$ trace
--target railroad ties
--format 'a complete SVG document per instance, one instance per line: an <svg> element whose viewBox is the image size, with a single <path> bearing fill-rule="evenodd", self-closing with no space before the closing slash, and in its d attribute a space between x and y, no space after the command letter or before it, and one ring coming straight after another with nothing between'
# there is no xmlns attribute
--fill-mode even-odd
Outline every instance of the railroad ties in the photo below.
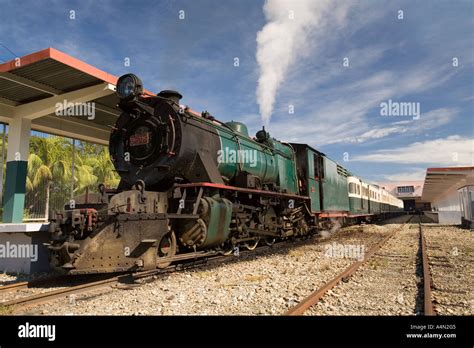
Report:
<svg viewBox="0 0 474 348"><path fill-rule="evenodd" d="M350 265L342 272L315 291L296 305L288 310L284 315L290 316L303 315L308 309L312 307L320 301L328 291L332 289L342 282L346 282L363 265L370 259L397 233L403 229L406 225L412 221L415 216L410 216L402 226L396 229L376 243L371 248L365 256L363 260L354 262ZM423 233L421 222L421 217L419 217L418 225L419 231L419 238L421 253L421 261L423 269L423 288L424 308L423 315L435 315L433 307L431 291L432 282L430 273L426 248L426 244Z"/></svg>
<svg viewBox="0 0 474 348"><path fill-rule="evenodd" d="M59 289L17 297L6 301L0 302L0 307L11 313L30 307L53 301L68 296L113 286L133 286L138 280L152 277L168 273L187 270L201 266L206 263L211 261L216 262L223 262L233 258L233 254L227 255L220 255L213 253L201 254L190 257L189 254L171 257L172 261L179 262L162 269L159 268L140 272L118 274L120 275L108 274L66 275L52 276L41 278L27 282L21 282L0 286L0 295L6 294L12 292L18 292L25 289L59 287ZM253 251L240 251L241 256L266 250L272 246L262 246ZM288 240L276 244L289 244ZM71 285L74 283L80 283L76 285Z"/></svg>
<svg viewBox="0 0 474 348"><path fill-rule="evenodd" d="M432 291L431 293L432 281L431 274L429 266L429 262L427 252L426 242L421 222L421 216L419 216L419 230L421 249L422 258L423 276L423 289L424 307L423 305L424 311L424 315L430 316L435 315L432 299Z"/></svg>

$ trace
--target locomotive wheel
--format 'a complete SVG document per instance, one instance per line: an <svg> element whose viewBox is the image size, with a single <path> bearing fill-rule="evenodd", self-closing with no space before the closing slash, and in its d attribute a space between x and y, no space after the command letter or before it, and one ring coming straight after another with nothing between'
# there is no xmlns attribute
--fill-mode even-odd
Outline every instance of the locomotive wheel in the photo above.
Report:
<svg viewBox="0 0 474 348"><path fill-rule="evenodd" d="M158 262L160 258L165 257L170 257L175 255L176 253L176 248L177 246L176 237L173 231L163 236L163 237L158 245L157 250ZM163 263L157 263L157 268L164 268L168 267L171 263L172 262L161 262Z"/></svg>
<svg viewBox="0 0 474 348"><path fill-rule="evenodd" d="M228 245L224 246L223 256L224 254L224 256L228 256L232 254L234 251L234 245L233 245L229 243Z"/></svg>
<svg viewBox="0 0 474 348"><path fill-rule="evenodd" d="M250 241L244 244L245 247L249 250L254 250L257 246L260 240L260 238L255 239L254 241Z"/></svg>
<svg viewBox="0 0 474 348"><path fill-rule="evenodd" d="M263 239L264 244L268 246L272 246L275 243L276 239L277 238L275 238L268 237Z"/></svg>

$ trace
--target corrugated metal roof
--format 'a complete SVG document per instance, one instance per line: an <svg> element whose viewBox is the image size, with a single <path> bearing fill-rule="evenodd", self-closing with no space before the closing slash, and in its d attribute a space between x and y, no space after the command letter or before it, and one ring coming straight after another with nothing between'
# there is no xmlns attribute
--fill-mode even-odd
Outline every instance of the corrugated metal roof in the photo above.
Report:
<svg viewBox="0 0 474 348"><path fill-rule="evenodd" d="M428 168L426 173L423 190L422 199L431 200L436 197L446 193L450 189L454 189L456 190L460 187L469 184L474 184L474 167L468 167L456 167L434 168Z"/></svg>
<svg viewBox="0 0 474 348"><path fill-rule="evenodd" d="M30 88L14 82L0 78L0 97L8 99L17 102L21 104L31 102L52 96L50 94L42 92L32 88Z"/></svg>
<svg viewBox="0 0 474 348"><path fill-rule="evenodd" d="M18 76L33 82L40 83L59 91L59 94L68 92L103 83L104 81L52 59L45 59L11 71L9 73L12 78ZM0 97L16 101L21 103L25 103L52 96L46 93L27 85L0 78ZM0 73L1 78L3 73Z"/></svg>
<svg viewBox="0 0 474 348"><path fill-rule="evenodd" d="M50 86L63 92L68 92L104 82L81 71L75 69L69 66L51 59L48 59L16 69L11 73Z"/></svg>
<svg viewBox="0 0 474 348"><path fill-rule="evenodd" d="M62 94L101 84L107 84L116 85L118 78L99 69L53 48L49 48L0 64L0 103L9 106L17 106L57 96L52 102L56 102L61 99ZM53 114L46 115L32 120L31 128L55 134L65 134L79 139L86 138L90 141L96 140L102 143L106 140L109 129L116 121L121 112L116 106L119 101L114 92L104 97L88 101L95 103L95 119L77 116L57 116ZM76 131L76 125L85 126L80 129ZM92 136L89 131L91 127L95 129ZM143 91L150 95L154 95L147 90ZM8 114L5 118L4 122L8 122Z"/></svg>
<svg viewBox="0 0 474 348"><path fill-rule="evenodd" d="M103 83L115 83L118 78L54 49L50 48L20 58L21 66L17 67L15 60L0 65L0 103L2 97L5 102L12 101L20 105L78 90ZM116 106L119 100L114 93L105 97L90 101L96 104L95 117L92 121L86 117L74 116L75 122L89 125L93 124L100 128L107 127L113 125L120 114L120 110ZM54 113L47 116L58 117ZM34 128L34 121L32 127Z"/></svg>

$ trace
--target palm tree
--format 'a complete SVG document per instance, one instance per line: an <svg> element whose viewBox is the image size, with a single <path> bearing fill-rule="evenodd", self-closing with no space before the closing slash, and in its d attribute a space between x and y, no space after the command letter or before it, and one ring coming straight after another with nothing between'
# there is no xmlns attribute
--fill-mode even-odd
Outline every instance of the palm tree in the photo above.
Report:
<svg viewBox="0 0 474 348"><path fill-rule="evenodd" d="M92 167L94 175L97 176L97 182L102 183L107 187L117 187L119 183L120 178L116 172L113 164L110 159L109 153L107 148L101 145L100 144L94 157L86 157L85 162L86 164Z"/></svg>
<svg viewBox="0 0 474 348"><path fill-rule="evenodd" d="M3 221L3 196L5 184L6 162L6 156L7 152L8 140L6 136L6 127L3 123L2 127L3 127L2 131L2 136L0 139L0 152L2 160L0 164L0 171L1 169L0 178L0 221Z"/></svg>
<svg viewBox="0 0 474 348"><path fill-rule="evenodd" d="M64 138L54 137L35 137L31 137L30 150L30 154L28 160L28 169L26 185L27 190L31 191L39 189L42 183L46 183L45 212L45 219L49 219L49 207L51 186L53 182L62 181L67 181L71 176L71 170L70 155L68 155L68 147Z"/></svg>
<svg viewBox="0 0 474 348"><path fill-rule="evenodd" d="M43 191L41 186L45 184L45 218L49 218L50 199L55 196L54 201L66 202L69 197L70 190L63 191L63 187L70 187L74 184L73 194L80 194L90 187L99 183L103 183L108 187L116 187L120 180L110 159L107 147L99 145L82 142L71 143L70 139L59 137L43 137L31 136L30 153L28 160L28 171L26 183L27 192L37 197ZM73 147L76 143L76 147L73 154Z"/></svg>
<svg viewBox="0 0 474 348"><path fill-rule="evenodd" d="M78 193L82 192L87 188L93 185L96 185L98 181L98 176L94 175L93 168L89 163L90 159L86 156L80 153L76 153L74 157L74 192Z"/></svg>

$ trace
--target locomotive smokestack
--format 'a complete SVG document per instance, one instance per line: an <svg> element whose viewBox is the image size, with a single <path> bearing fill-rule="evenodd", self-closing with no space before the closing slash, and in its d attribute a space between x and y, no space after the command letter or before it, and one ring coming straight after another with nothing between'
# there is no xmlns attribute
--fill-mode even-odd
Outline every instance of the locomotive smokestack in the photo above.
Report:
<svg viewBox="0 0 474 348"><path fill-rule="evenodd" d="M182 96L179 92L172 90L164 90L159 93L158 92L158 96L165 98L170 99L176 103L177 104L179 104L179 100L183 97Z"/></svg>

